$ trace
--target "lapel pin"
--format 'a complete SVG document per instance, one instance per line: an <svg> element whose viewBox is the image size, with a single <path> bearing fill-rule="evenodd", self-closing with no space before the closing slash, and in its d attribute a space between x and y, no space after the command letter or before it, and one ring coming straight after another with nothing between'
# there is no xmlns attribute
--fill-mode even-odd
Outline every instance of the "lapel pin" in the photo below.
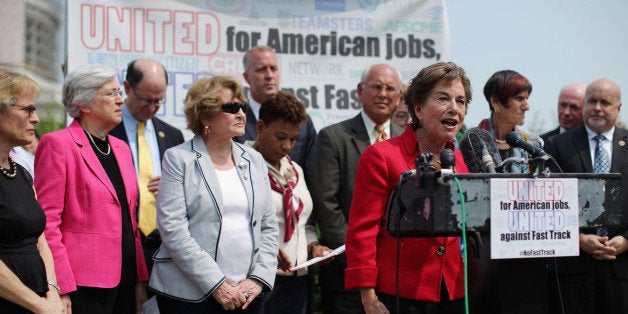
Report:
<svg viewBox="0 0 628 314"><path fill-rule="evenodd" d="M238 165L238 167L242 173L244 180L248 180L248 175L247 170L246 172L248 166L247 165L245 162L240 162Z"/></svg>
<svg viewBox="0 0 628 314"><path fill-rule="evenodd" d="M618 145L622 147L626 145L626 142L622 140L621 139L618 143Z"/></svg>
<svg viewBox="0 0 628 314"><path fill-rule="evenodd" d="M159 131L158 134L158 135L160 138L164 138L165 136L164 132L163 131Z"/></svg>

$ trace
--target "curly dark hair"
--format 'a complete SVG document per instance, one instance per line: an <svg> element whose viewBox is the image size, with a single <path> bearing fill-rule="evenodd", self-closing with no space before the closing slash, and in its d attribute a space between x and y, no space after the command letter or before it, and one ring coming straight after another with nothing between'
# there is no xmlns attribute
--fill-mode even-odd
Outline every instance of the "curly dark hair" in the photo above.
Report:
<svg viewBox="0 0 628 314"><path fill-rule="evenodd" d="M271 96L266 101L262 103L259 113L259 120L262 120L267 125L277 120L283 120L290 123L301 125L306 122L308 117L303 103L298 100L295 96L285 91L280 91Z"/></svg>

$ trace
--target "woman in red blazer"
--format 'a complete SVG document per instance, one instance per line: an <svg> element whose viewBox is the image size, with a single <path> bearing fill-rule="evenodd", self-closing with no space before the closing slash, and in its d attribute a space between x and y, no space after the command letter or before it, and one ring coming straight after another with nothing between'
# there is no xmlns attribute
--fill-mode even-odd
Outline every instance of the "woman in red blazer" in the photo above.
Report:
<svg viewBox="0 0 628 314"><path fill-rule="evenodd" d="M35 185L41 205L45 212L47 220L45 234L53 255L58 284L62 295L62 300L75 313L135 313L136 307L145 300L145 287L142 283L149 281L136 220L138 197L137 180L129 147L122 141L106 134L121 122L122 93L116 78L116 70L96 65L87 65L67 75L63 88L63 102L69 115L75 119L66 129L45 135L41 139L36 155L35 168Z"/></svg>
<svg viewBox="0 0 628 314"><path fill-rule="evenodd" d="M464 274L458 239L454 237L410 238L402 239L398 269L396 264L397 254L397 239L392 237L385 229L384 224L388 200L403 171L415 168L415 158L422 153L433 153L435 162L434 166L439 167L439 154L445 148L454 149L452 140L463 125L468 103L471 99L470 83L463 69L452 63L440 62L425 68L414 78L405 96L409 111L412 116L412 123L401 136L369 146L359 160L346 239L346 253L348 265L345 274L345 284L347 289L359 288L363 305L367 313L387 313L396 309L396 271L399 272L400 313L464 313ZM467 172L461 154L456 150L456 172Z"/></svg>

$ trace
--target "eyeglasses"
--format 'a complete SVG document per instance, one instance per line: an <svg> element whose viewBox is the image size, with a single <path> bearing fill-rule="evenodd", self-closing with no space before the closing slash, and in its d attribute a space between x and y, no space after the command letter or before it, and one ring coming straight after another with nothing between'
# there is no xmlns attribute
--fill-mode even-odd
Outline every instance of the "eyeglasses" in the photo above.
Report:
<svg viewBox="0 0 628 314"><path fill-rule="evenodd" d="M409 119L410 117L409 113L408 112L400 111L394 114L395 118L400 120L404 120L404 121Z"/></svg>
<svg viewBox="0 0 628 314"><path fill-rule="evenodd" d="M135 88L132 85L131 89L132 89L135 96L139 101L142 106L148 106L153 104L157 107L159 107L163 104L164 100L162 99L149 99L140 97L137 93Z"/></svg>
<svg viewBox="0 0 628 314"><path fill-rule="evenodd" d="M112 90L100 92L95 92L96 94L100 94L104 95L108 97L114 98L119 96L123 98L124 96L124 92L120 89L112 89Z"/></svg>
<svg viewBox="0 0 628 314"><path fill-rule="evenodd" d="M241 108L244 113L247 111L248 107L248 103L244 102L240 103L241 102L230 102L225 104L221 105L221 109L222 111L227 113L234 114L238 113Z"/></svg>
<svg viewBox="0 0 628 314"><path fill-rule="evenodd" d="M394 86L379 84L381 83L373 83L369 84L365 83L361 83L366 86L372 91L376 93L381 93L382 90L384 90L386 94L391 95L395 95L399 93L399 88Z"/></svg>
<svg viewBox="0 0 628 314"><path fill-rule="evenodd" d="M12 106L17 108L21 111L23 111L27 113L28 115L28 117L32 117L33 113L35 113L37 109L34 105L24 106L20 106L13 104Z"/></svg>

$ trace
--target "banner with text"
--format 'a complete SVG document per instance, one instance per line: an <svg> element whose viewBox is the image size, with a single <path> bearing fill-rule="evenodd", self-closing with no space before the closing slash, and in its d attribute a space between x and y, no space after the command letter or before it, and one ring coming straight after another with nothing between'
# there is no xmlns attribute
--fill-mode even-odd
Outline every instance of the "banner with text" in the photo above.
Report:
<svg viewBox="0 0 628 314"><path fill-rule="evenodd" d="M444 0L390 0L214 0L160 1L128 0L67 0L67 69L71 71L84 64L97 63L113 66L120 71L119 82L123 82L127 63L138 58L153 58L164 64L170 76L165 104L160 109L157 116L185 130L185 118L183 112L183 100L191 84L200 77L219 75L231 75L239 79L248 90L243 78L242 55L254 45L269 45L277 51L282 80L282 89L292 92L304 103L317 129L353 116L361 109L356 88L363 70L370 64L387 63L398 69L406 83L417 74L420 69L435 62L448 60L450 51L449 29Z"/></svg>
<svg viewBox="0 0 628 314"><path fill-rule="evenodd" d="M514 178L510 179L490 179L491 215L491 258L495 259L510 258L524 258L574 256L579 255L579 210L578 187L577 179L523 179Z"/></svg>

